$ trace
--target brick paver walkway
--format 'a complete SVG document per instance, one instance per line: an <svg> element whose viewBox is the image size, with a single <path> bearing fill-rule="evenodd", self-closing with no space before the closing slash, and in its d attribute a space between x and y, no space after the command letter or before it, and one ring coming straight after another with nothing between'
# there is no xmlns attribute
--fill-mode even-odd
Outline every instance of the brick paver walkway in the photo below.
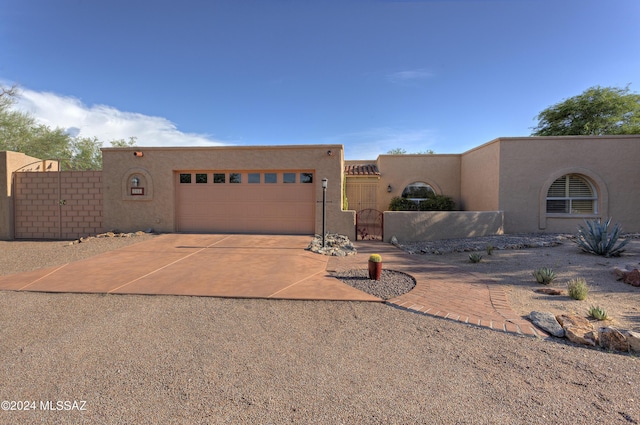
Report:
<svg viewBox="0 0 640 425"><path fill-rule="evenodd" d="M416 313L434 316L510 333L535 337L547 337L548 335L514 312L509 305L506 294L501 286L489 278L473 273L466 272L452 265L437 262L425 257L408 254L392 245L379 242L359 241L354 244L358 251L357 255L346 257L333 257L328 264L329 271L355 268L359 269L367 267L368 256L374 252L382 255L384 268L408 273L416 279L416 287L407 294L388 300L388 304Z"/></svg>

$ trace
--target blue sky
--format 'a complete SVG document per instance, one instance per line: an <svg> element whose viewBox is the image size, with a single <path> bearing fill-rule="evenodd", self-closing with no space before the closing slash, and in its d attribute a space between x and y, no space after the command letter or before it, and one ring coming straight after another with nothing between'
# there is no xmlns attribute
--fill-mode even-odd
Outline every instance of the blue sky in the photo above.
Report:
<svg viewBox="0 0 640 425"><path fill-rule="evenodd" d="M396 147L413 152L431 149L438 153L459 153L501 136L528 136L540 110L593 86L631 86L631 91L640 92L640 0L427 0L423 1L381 0L240 0L164 1L119 0L99 1L65 0L0 0L0 80L6 85L17 83L22 88L22 99L16 107L31 113L49 126L67 128L73 135L96 136L104 141L135 136L141 146L322 144L344 143L346 159L371 159Z"/></svg>

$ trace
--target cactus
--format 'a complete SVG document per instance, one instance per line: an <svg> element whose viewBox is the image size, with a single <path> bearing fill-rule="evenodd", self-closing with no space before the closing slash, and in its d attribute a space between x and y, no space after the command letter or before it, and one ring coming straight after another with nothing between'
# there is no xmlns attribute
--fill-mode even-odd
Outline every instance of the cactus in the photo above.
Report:
<svg viewBox="0 0 640 425"><path fill-rule="evenodd" d="M372 262L382 262L382 258L381 255L377 254L371 254L369 258L369 261Z"/></svg>

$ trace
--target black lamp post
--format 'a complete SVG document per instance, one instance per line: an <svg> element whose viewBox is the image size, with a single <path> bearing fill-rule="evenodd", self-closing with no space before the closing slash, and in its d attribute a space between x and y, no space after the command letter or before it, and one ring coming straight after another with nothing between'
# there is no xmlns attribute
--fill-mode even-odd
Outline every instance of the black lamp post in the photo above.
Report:
<svg viewBox="0 0 640 425"><path fill-rule="evenodd" d="M322 246L324 247L326 246L325 242L325 238L326 232L325 233L326 215L326 194L328 179L323 177L322 181L323 197L323 209L322 230Z"/></svg>

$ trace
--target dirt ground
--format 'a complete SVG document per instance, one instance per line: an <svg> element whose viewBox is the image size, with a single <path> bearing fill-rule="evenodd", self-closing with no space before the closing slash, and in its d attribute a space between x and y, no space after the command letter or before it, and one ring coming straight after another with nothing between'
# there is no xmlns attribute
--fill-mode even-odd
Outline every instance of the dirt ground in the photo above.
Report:
<svg viewBox="0 0 640 425"><path fill-rule="evenodd" d="M135 423L234 424L261 423L412 424L577 424L581 423L640 424L640 363L637 356L579 347L560 339L548 340L524 337L413 313L378 303L254 300L195 297L39 293L0 291L0 424L131 424ZM470 264L465 253L438 256L437 261L450 261L471 272L486 273L508 289L514 307L525 313L532 309L582 312L593 302L606 307L615 320L638 327L638 289L616 281L608 270L616 264L637 263L637 243L621 259L605 259L577 253L574 246L495 252L480 263ZM57 242L0 242L0 273L6 274L71 261L144 240L140 238L92 240L85 244L70 245ZM558 270L557 288L575 274L586 277L593 289L587 301L577 302L564 297L552 298L535 294L531 269L546 265Z"/></svg>
<svg viewBox="0 0 640 425"><path fill-rule="evenodd" d="M570 313L586 316L589 306L602 306L611 318L606 324L630 330L640 331L640 288L629 285L617 280L612 270L616 267L623 269L627 267L640 268L640 240L634 238L627 246L625 252L619 257L606 258L582 252L575 244L567 240L557 247L531 248L516 250L494 250L490 256L485 252L480 252L484 258L478 263L470 263L468 253L452 253L441 255L425 255L425 260L439 261L454 264L467 271L489 277L504 288L514 311L526 317L531 311L548 311L555 314ZM587 299L582 301L574 300L567 295L567 284L570 280L579 277L585 278L590 289ZM550 285L542 285L537 283L532 275L533 271L542 267L551 267L558 275ZM534 290L546 287L563 290L565 295L555 296L536 293Z"/></svg>

